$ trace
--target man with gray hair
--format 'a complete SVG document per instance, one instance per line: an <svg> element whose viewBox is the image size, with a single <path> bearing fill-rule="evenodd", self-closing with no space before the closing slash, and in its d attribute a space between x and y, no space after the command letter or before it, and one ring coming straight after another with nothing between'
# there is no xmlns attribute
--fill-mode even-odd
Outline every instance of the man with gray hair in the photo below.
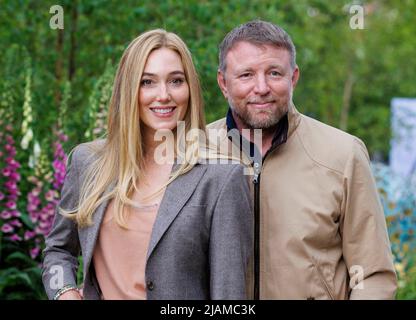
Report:
<svg viewBox="0 0 416 320"><path fill-rule="evenodd" d="M299 68L296 64L296 49L290 37L282 28L268 22L256 20L237 27L227 34L220 46L219 60L218 83L230 107L226 117L209 125L209 129L221 129L226 132L220 141L221 145L240 144L243 139L250 147L242 150L243 158L249 159L254 171L252 179L255 214L255 244L253 270L249 279L255 299L393 299L395 294L397 283L384 215L370 167L368 152L363 142L357 138L299 113L292 102L292 94L299 78ZM243 129L261 129L261 141L254 141L252 131Z"/></svg>

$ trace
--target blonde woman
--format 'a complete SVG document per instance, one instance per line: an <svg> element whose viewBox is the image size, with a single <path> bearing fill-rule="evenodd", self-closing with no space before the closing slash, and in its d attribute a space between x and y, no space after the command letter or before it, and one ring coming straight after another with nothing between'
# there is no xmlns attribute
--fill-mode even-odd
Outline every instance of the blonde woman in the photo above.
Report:
<svg viewBox="0 0 416 320"><path fill-rule="evenodd" d="M200 84L188 48L177 35L158 29L144 33L131 42L123 55L116 73L108 117L108 130L105 138L77 146L72 154L53 227L46 240L42 278L49 299L246 299L245 279L248 260L252 250L252 211L248 184L240 164L208 164L202 160L198 138L183 141L185 149L179 150L177 124L183 120L185 135L192 130L205 130ZM163 142L155 138L158 133L174 132L174 161L163 161L159 148ZM76 280L80 251L83 258L83 291L78 290Z"/></svg>

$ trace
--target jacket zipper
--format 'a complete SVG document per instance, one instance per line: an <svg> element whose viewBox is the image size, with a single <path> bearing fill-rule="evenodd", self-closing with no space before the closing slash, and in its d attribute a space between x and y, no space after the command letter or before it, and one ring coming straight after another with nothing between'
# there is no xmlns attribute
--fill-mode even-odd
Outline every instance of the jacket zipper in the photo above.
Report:
<svg viewBox="0 0 416 320"><path fill-rule="evenodd" d="M260 178L261 170L267 156L279 146L274 146L269 149L261 159L261 164L257 162L253 163L254 173L253 177L254 191L254 300L260 300Z"/></svg>
<svg viewBox="0 0 416 320"><path fill-rule="evenodd" d="M253 179L254 189L254 300L260 300L260 294L259 290L260 284L260 227L260 167L259 163L254 163L254 175Z"/></svg>
<svg viewBox="0 0 416 320"><path fill-rule="evenodd" d="M260 176L261 170L267 156L273 151L278 148L281 144L285 143L287 139L287 135L282 139L275 143L272 140L272 145L270 149L264 155L259 162L254 162L254 173L253 177L254 193L254 300L260 300ZM285 125L288 126L288 123ZM288 130L287 126L286 130ZM285 128L281 129L285 130ZM287 116L286 121L287 123Z"/></svg>

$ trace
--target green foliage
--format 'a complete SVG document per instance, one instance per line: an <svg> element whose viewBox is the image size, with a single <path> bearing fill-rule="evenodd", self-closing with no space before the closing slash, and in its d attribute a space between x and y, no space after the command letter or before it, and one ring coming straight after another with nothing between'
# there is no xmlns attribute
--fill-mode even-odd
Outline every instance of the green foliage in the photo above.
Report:
<svg viewBox="0 0 416 320"><path fill-rule="evenodd" d="M408 266L407 270L403 270L401 265L395 266L398 270L399 287L397 292L396 299L405 300L416 300L416 253L413 253L409 258L407 262Z"/></svg>
<svg viewBox="0 0 416 320"><path fill-rule="evenodd" d="M218 1L125 1L122 6L112 1L89 1L78 2L63 1L64 17L63 44L62 53L56 50L59 31L49 28L49 8L56 3L52 1L3 2L0 14L0 49L7 54L1 57L0 74L5 75L21 89L16 98L19 106L23 101L22 62L28 53L33 60L33 102L35 130L46 137L59 112L54 96L57 91L62 90L69 75L70 53L74 52L75 72L71 80L72 97L67 103L71 116L68 122L70 142L74 145L86 139L83 134L89 125L86 113L91 102L88 98L89 94L96 89L108 61L116 66L126 45L141 32L154 28L165 28L180 35L188 45L191 51L204 88L207 122L212 121L224 116L227 105L217 86L216 78L218 46L225 34L235 26L251 19L260 18L279 24L290 33L297 47L297 61L301 71L301 77L294 95L295 102L301 111L336 127L342 126L341 116L344 105L344 91L348 77L353 79L352 91L348 106L345 129L362 138L367 145L371 154L378 153L387 159L389 147L389 103L393 96L414 96L416 89L413 84L416 61L413 57L413 49L416 45L416 26L412 12L416 12L416 3L412 1L365 1L365 30L353 30L348 26L351 15L348 11L349 1L302 0L298 1L257 1L239 0L226 3ZM56 63L62 61L63 78L56 81ZM77 13L76 22L72 16L75 9ZM73 37L76 45L70 44Z"/></svg>
<svg viewBox="0 0 416 320"><path fill-rule="evenodd" d="M89 111L86 115L89 123L88 129L85 133L85 138L89 140L93 140L98 138L105 134L106 130L106 120L107 116L108 106L110 99L115 69L112 65L110 59L107 63L105 70L103 74L98 80L94 86L89 98Z"/></svg>
<svg viewBox="0 0 416 320"><path fill-rule="evenodd" d="M26 246L18 246L10 243L4 242L1 248L1 254L7 258L2 258L0 272L0 299L6 299L10 300L21 299L46 299L46 297L41 280L41 271L39 262L30 258L26 251Z"/></svg>

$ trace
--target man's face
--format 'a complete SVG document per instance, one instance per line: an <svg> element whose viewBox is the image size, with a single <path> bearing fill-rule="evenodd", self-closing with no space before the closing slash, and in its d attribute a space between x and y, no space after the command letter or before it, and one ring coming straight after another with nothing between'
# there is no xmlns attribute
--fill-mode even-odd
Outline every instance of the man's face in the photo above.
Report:
<svg viewBox="0 0 416 320"><path fill-rule="evenodd" d="M292 93L299 76L299 71L297 65L293 71L290 64L290 53L285 49L270 45L257 45L242 41L233 46L226 56L226 69L225 73L219 71L217 77L218 83L234 114L237 117L236 122L246 128L263 129L267 129L277 124L283 115L287 112L292 99Z"/></svg>

